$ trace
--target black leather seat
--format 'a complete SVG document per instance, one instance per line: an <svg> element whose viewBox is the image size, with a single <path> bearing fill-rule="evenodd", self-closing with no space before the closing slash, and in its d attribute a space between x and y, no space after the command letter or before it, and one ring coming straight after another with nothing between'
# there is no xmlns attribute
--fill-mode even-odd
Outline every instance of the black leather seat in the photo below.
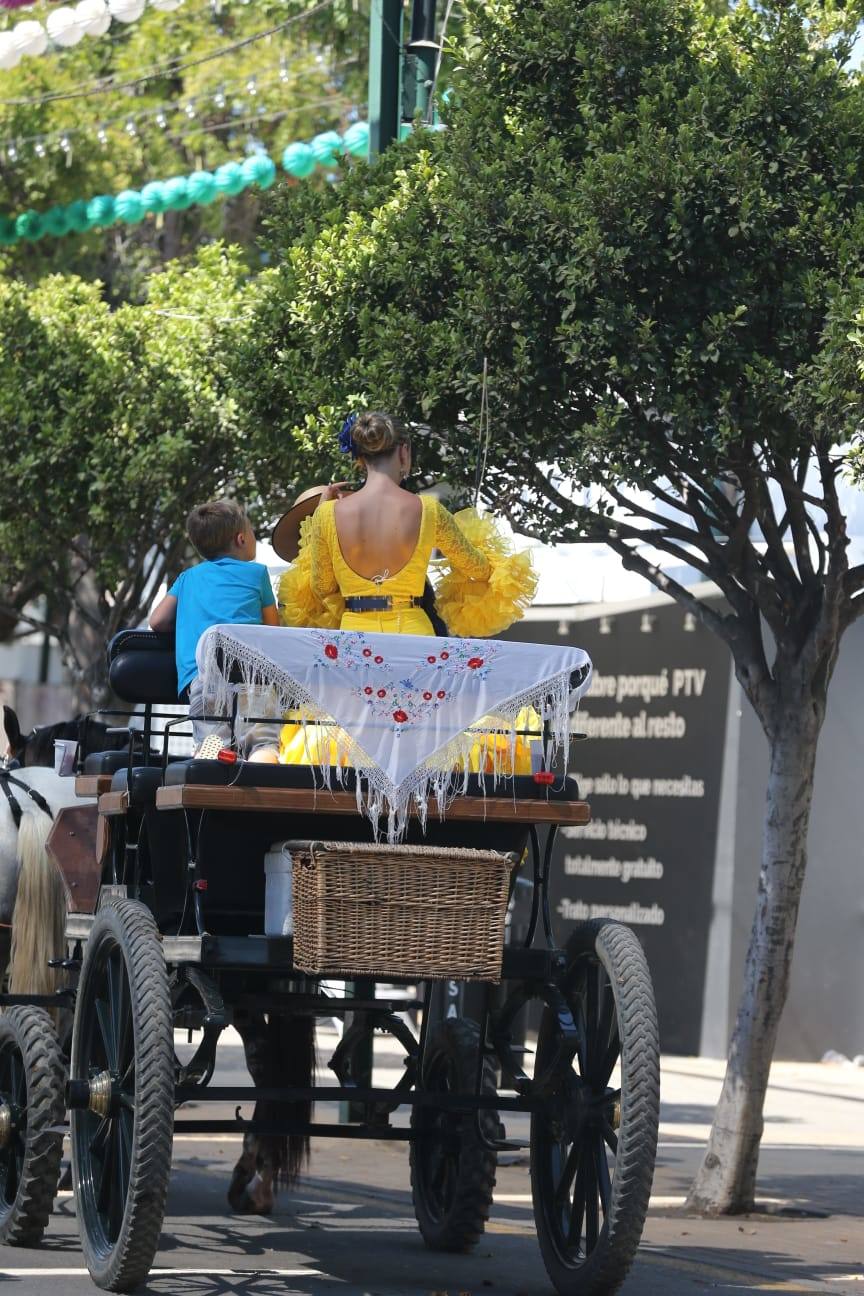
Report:
<svg viewBox="0 0 864 1296"><path fill-rule="evenodd" d="M215 760L192 760L173 764L166 770L165 785L201 784L212 786L249 786L275 788L320 788L322 781L321 770L307 766L271 765L253 763L231 764ZM503 796L524 799L570 801L579 799L578 785L573 778L560 779L551 785L535 782L533 776L517 776L513 779L500 780L496 789L490 776L485 779L485 787L478 775L470 775L468 781L466 796ZM333 790L355 791L356 785L355 771L348 769L342 771L342 784L338 783L337 772L334 768L331 772L330 785ZM461 781L457 775L456 791L461 791Z"/></svg>
<svg viewBox="0 0 864 1296"><path fill-rule="evenodd" d="M149 766L140 766L132 767L131 774L127 766L117 771L113 774L111 787L112 791L128 792L130 808L145 810L155 805L157 791L162 786L163 772L161 765Z"/></svg>
<svg viewBox="0 0 864 1296"><path fill-rule="evenodd" d="M126 630L115 635L108 646L109 682L114 693L124 701L139 704L177 704L178 696L174 636L139 630Z"/></svg>
<svg viewBox="0 0 864 1296"><path fill-rule="evenodd" d="M128 744L127 747L116 750L95 752L84 758L83 772L90 775L107 774L112 774L121 769L125 770L129 763ZM140 752L136 752L133 758L133 764L139 765L143 762Z"/></svg>

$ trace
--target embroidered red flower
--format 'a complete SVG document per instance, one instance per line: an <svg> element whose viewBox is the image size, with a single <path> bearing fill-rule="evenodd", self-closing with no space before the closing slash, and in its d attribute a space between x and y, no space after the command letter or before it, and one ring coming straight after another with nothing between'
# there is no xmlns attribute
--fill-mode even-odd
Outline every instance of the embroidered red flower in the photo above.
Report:
<svg viewBox="0 0 864 1296"><path fill-rule="evenodd" d="M398 723L405 723L409 718L406 712L400 708L393 712L393 719Z"/></svg>
<svg viewBox="0 0 864 1296"><path fill-rule="evenodd" d="M443 690L439 690L436 695L438 699L444 699L446 696L446 692Z"/></svg>
<svg viewBox="0 0 864 1296"><path fill-rule="evenodd" d="M381 688L377 691L377 695L380 699L386 697L386 689Z"/></svg>
<svg viewBox="0 0 864 1296"><path fill-rule="evenodd" d="M480 667L484 664L484 658L473 657L469 659L467 664L470 669L476 669Z"/></svg>
<svg viewBox="0 0 864 1296"><path fill-rule="evenodd" d="M338 658L338 648L333 644L327 644L324 649L325 656L333 661Z"/></svg>
<svg viewBox="0 0 864 1296"><path fill-rule="evenodd" d="M372 650L369 648L364 648L362 655L367 658L372 657Z"/></svg>
<svg viewBox="0 0 864 1296"><path fill-rule="evenodd" d="M436 657L433 655L427 656L427 660L429 664L434 664L436 661Z"/></svg>
<svg viewBox="0 0 864 1296"><path fill-rule="evenodd" d="M364 689L364 693L368 696L372 695L373 691L372 687L366 686Z"/></svg>
<svg viewBox="0 0 864 1296"><path fill-rule="evenodd" d="M428 701L432 699L432 693L428 691L424 691L423 696L424 700Z"/></svg>
<svg viewBox="0 0 864 1296"><path fill-rule="evenodd" d="M440 654L441 660L449 660L449 652L443 650Z"/></svg>
<svg viewBox="0 0 864 1296"><path fill-rule="evenodd" d="M379 655L376 655L374 659L375 663L380 665L383 661L383 657Z"/></svg>

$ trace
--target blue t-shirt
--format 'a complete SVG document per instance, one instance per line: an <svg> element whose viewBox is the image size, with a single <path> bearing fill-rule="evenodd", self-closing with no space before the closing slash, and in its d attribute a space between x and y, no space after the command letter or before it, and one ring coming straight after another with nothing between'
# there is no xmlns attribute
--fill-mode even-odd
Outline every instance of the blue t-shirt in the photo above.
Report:
<svg viewBox="0 0 864 1296"><path fill-rule="evenodd" d="M261 624L263 608L276 605L267 567L261 564L225 556L205 561L181 573L168 592L178 600L176 623L176 656L179 691L183 690L197 674L196 649L201 635L212 626L220 623Z"/></svg>

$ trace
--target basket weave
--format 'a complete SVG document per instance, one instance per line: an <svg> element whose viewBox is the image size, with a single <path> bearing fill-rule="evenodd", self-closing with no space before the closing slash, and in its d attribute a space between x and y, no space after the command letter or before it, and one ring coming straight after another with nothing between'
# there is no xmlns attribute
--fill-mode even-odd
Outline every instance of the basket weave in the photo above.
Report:
<svg viewBox="0 0 864 1296"><path fill-rule="evenodd" d="M449 848L304 841L286 843L293 860L292 879L295 966L305 972L359 976L500 981L504 932L510 876L516 858L496 852Z"/></svg>

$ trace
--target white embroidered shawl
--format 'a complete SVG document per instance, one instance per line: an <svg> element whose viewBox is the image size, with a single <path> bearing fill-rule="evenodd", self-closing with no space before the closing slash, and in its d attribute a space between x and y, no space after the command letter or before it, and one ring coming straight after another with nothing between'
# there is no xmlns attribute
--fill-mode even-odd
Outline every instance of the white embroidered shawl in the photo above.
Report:
<svg viewBox="0 0 864 1296"><path fill-rule="evenodd" d="M296 712L301 723L321 725L357 775L358 808L376 825L386 812L388 840L397 840L404 832L412 802L423 818L429 795L436 798L441 814L459 785L453 766L464 763L480 731L507 735L511 756L515 746L517 716L531 706L546 722L548 738L547 762L569 747L569 715L591 684L591 662L582 649L504 641L268 627L256 625L218 625L204 634L198 644L197 661L208 703L217 713L227 713L238 680L259 708L266 692L268 716ZM321 766L322 780L329 787L333 772L341 782L341 767ZM494 788L506 775L498 773L489 776Z"/></svg>

